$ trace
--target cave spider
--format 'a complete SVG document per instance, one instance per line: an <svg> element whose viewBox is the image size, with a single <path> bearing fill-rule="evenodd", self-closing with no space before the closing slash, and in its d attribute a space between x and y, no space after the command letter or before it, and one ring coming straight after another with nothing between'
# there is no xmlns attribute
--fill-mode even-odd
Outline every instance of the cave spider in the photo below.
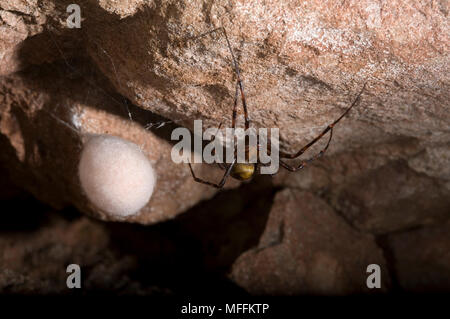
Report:
<svg viewBox="0 0 450 319"><path fill-rule="evenodd" d="M349 107L334 122L330 124L316 137L298 151L294 153L279 152L280 165L291 172L295 172L305 167L306 165L320 157L325 153L329 146L331 141L334 126L358 103L367 83L365 83L360 91ZM258 136L257 145L255 148L245 144L245 157L247 162L238 163L236 156L236 145L234 149L235 154L232 162L228 164L222 163L217 163L219 167L225 170L223 177L219 183L210 182L197 177L194 172L191 163L188 163L193 179L197 182L212 186L221 189L224 185L229 176L241 181L249 181L259 172L258 167L262 165L259 161L255 163L248 162L250 155L258 154L259 138ZM232 114L232 129L235 130L237 111L238 95L240 94L244 112L245 126L246 132L249 128L250 122L248 114L248 110L238 64L232 49L228 36L224 27L220 27L196 37L198 38L214 32L221 31L225 37L229 52L231 56L235 74L237 78L233 109ZM306 160L302 160L300 164L292 166L281 160L282 158L287 159L293 159L300 156L323 137L327 132L330 132L328 141L326 145L320 152ZM267 146L269 152L270 144L270 139Z"/></svg>

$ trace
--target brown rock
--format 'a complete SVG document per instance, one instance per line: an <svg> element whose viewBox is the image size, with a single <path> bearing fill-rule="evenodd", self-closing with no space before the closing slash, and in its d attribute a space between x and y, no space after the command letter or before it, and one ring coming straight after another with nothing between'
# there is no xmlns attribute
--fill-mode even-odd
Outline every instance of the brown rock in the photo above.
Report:
<svg viewBox="0 0 450 319"><path fill-rule="evenodd" d="M446 165L450 163L450 143L445 145L440 146L433 148L427 148L422 152L409 160L408 165L413 169L418 172L428 175L428 176L449 181L450 181L450 165Z"/></svg>
<svg viewBox="0 0 450 319"><path fill-rule="evenodd" d="M450 292L450 223L448 222L438 226L417 229L389 236L387 242L392 254L394 265L396 278L400 287L407 291L414 292Z"/></svg>
<svg viewBox="0 0 450 319"><path fill-rule="evenodd" d="M413 171L403 162L391 162L379 168L371 171L347 184L343 184L332 190L331 199L334 207L350 222L359 229L378 234L382 234L418 226L442 222L450 218L450 192L442 181L432 179L427 176Z"/></svg>
<svg viewBox="0 0 450 319"><path fill-rule="evenodd" d="M275 184L321 193L324 197L329 198L331 205L351 224L362 231L381 234L408 229L415 226L439 223L450 218L450 196L449 183L446 176L445 155L448 150L444 147L431 148L423 151L416 139L410 139L378 144L368 149L362 148L352 151L324 157L301 171L294 174L283 172L274 178Z"/></svg>
<svg viewBox="0 0 450 319"><path fill-rule="evenodd" d="M51 37L46 33L46 29L53 29L52 25L59 29L66 27L65 18L66 20L65 6L60 7L56 1L27 1L10 0L4 1L0 4L0 75L6 75L23 69L33 64L40 64L53 61L61 58L61 53L54 50L54 44ZM73 51L74 43L78 43L77 39L72 37L70 46Z"/></svg>
<svg viewBox="0 0 450 319"><path fill-rule="evenodd" d="M450 186L449 167L450 118L448 6L447 1L413 2L398 0L383 3L373 0L361 2L333 1L146 1L80 0L82 29L69 29L66 24L68 0L5 0L0 6L0 160L11 177L0 189L15 184L57 208L72 205L93 216L108 220L112 218L88 203L80 188L77 175L78 155L89 134L114 134L141 145L157 170L158 183L151 201L138 215L126 221L149 224L171 219L202 200L215 194L216 190L193 182L186 165L175 165L170 159L170 130L178 125L192 128L193 119L203 119L205 127L230 124L236 77L225 40L219 33L195 37L223 24L240 65L252 122L255 127L280 127L282 148L298 150L343 112L366 82L367 86L359 105L334 129L334 138L325 158L296 174L282 173L273 179L274 184L307 191L286 190L279 194L259 247L244 254L235 263L232 278L254 294L342 294L365 291L366 266L378 262L383 268L383 290L390 282L384 259L372 236L359 231L384 234L419 226L441 223L448 219ZM400 284L408 290L423 290L445 287L448 264L436 261L448 242L444 231L431 228L390 236ZM24 262L17 268L0 267L0 286L44 287L47 283L35 283L31 277L16 269L27 268ZM70 241L71 234L82 237L83 231L72 230L82 226L64 225L42 237ZM4 265L20 263L27 258L22 246L9 250L14 243L5 237L0 250L22 256L4 260ZM40 259L73 255L72 242L64 247L51 246L49 255L32 255L40 266ZM207 165L197 165L198 175L218 182L223 172ZM409 270L405 252L416 244L424 250L416 253L418 264ZM418 282L422 269L437 269L443 277L425 276ZM169 120L173 123L146 131L145 124ZM37 251L50 242L30 236ZM318 151L321 146L316 144L305 157ZM44 267L42 273L53 274L56 270ZM310 192L314 192L329 201L328 205ZM128 117L126 105L132 110L133 122ZM432 267L425 264L427 257L434 261ZM105 266L99 265L96 274L102 274ZM443 241L432 248L432 239ZM119 263L111 269L127 269ZM244 117L239 109L239 126ZM100 229L98 241L104 240Z"/></svg>
<svg viewBox="0 0 450 319"><path fill-rule="evenodd" d="M224 38L218 35L207 36L193 40L188 39L221 25L222 20L238 57L246 86L251 118L256 126L282 128L282 137L286 146L298 148L339 115L365 83L369 84L360 105L336 133L335 152L350 146L368 145L397 136L415 137L428 142L446 142L449 138L445 130L450 120L445 107L448 103L449 92L446 66L448 62L447 5L441 2L414 4L399 0L384 4L373 1L359 3L325 2L318 1L298 2L267 1L251 3L219 1L212 3L201 1L153 2L135 1L119 2L106 1L80 1L83 19L82 29L68 29L64 22L66 2L47 1L45 8L52 8L42 13L51 18L52 29L41 34L51 40L53 51L67 55L80 55L84 49L119 92L136 104L192 128L192 118L203 118L206 126L230 123L232 101L234 94L233 74L228 50ZM25 62L31 57L19 52L16 61ZM17 0L8 0L9 7L20 7ZM22 5L20 12L32 9Z"/></svg>
<svg viewBox="0 0 450 319"><path fill-rule="evenodd" d="M448 134L441 136L450 119L445 109L449 95L447 72L448 58L447 8L441 3L413 4L402 0L383 5L375 1L352 3L312 1L302 2L266 1L253 3L219 1L212 4L200 1L181 2L161 2L144 5L133 15L124 18L105 12L103 8L89 6L86 29L88 53L121 93L138 105L190 126L192 117L204 119L209 127L223 121L229 125L234 91L234 84L229 53L223 37L216 35L189 41L185 40L219 26L221 17L240 62L248 97L250 115L256 126L282 128L282 136L286 146L299 146L314 136L320 128L331 122L353 98L365 81L369 82L361 104L336 133L335 152L345 147L370 144L397 136L407 136L436 141L448 140Z"/></svg>
<svg viewBox="0 0 450 319"><path fill-rule="evenodd" d="M195 38L201 34L221 25L226 29L240 65L253 126L281 128L282 148L299 149L335 118L349 105L364 83L368 83L359 105L336 127L332 144L327 155L371 150L379 145L393 144L373 162L364 156L348 155L346 163L326 163L329 169L310 169L304 179L290 179L285 185L304 188L311 184L315 190L330 187L341 177L346 180L367 175L365 169L371 170L393 159L404 141L414 141L414 151L396 157L407 161L411 169L431 177L432 190L450 189L450 185L440 172L448 166L448 156L442 156L448 148L450 116L448 109L450 94L448 75L448 8L446 2L436 1L414 4L400 0L380 4L376 1L357 2L327 1L259 1L255 2L201 1L79 1L83 22L81 29L68 29L66 8L72 1L30 1L6 0L0 7L1 22L0 37L1 60L0 75L25 70L1 81L2 145L6 145L14 160L8 164L8 169L22 172L15 175L14 182L31 190L39 198L53 204L75 203L83 211L92 211L78 194L74 170L77 152L54 147L63 144L69 148L80 140L76 135L55 136L58 131L43 133L49 126L43 121L32 129L28 122L32 111L41 109L42 98L60 106L57 116L69 122L78 116L83 134L107 131L143 144L145 139L153 149L170 149L166 137L153 139L144 131L145 115L131 133L125 120L110 116L125 114L123 96L137 106L169 119L177 124L192 128L193 119L204 119L205 128L219 123L230 124L235 82L230 56L224 37L217 33ZM166 157L160 161L164 175L159 180L168 196L155 194L153 218L147 211L132 221L153 223L173 216L214 192L201 185L179 182L190 177L173 168ZM55 138L56 143L43 143L52 160L66 153L60 167L14 166L15 156L22 162L34 161L37 153L36 140L26 140L40 134L43 142ZM69 102L48 88L48 82L59 82L62 76L65 88L71 80L84 82L62 91L77 96ZM42 65L48 77L43 85L31 65ZM107 77L113 86L90 77L96 70ZM408 223L376 229L381 232L408 227ZM221 171L202 174L213 180L220 180ZM342 167L362 173L341 173ZM430 217L420 213L419 224ZM89 97L93 90L102 97ZM91 117L96 124L87 129ZM424 194L426 202L435 197ZM382 194L374 202L384 202ZM96 216L107 218L100 212L93 212ZM24 105L21 110L10 105ZM240 109L239 124L243 123Z"/></svg>
<svg viewBox="0 0 450 319"><path fill-rule="evenodd" d="M235 189L222 192L212 200L205 201L175 219L156 225L145 226L131 223L104 222L89 218L72 209L54 210L27 195L1 201L2 220L0 224L0 295L11 293L18 294L107 294L158 295L170 293L179 294L203 294L211 292L233 295L243 295L243 290L231 282L226 276L230 266L239 254L256 244L264 226L273 197L271 188L254 183ZM66 286L66 266L73 263L80 265L82 278L82 290L69 290ZM261 196L255 201L256 195Z"/></svg>
<svg viewBox="0 0 450 319"><path fill-rule="evenodd" d="M376 244L372 236L362 234L348 226L325 202L310 193L291 190L284 190L277 195L264 232L257 247L248 251L239 257L233 266L231 276L234 281L252 294L290 295L303 294L342 294L370 292L366 285L367 274L366 269L369 264L379 264L382 272L382 291L386 291L390 284L390 278L382 252Z"/></svg>
<svg viewBox="0 0 450 319"><path fill-rule="evenodd" d="M2 208L3 220L0 235L0 294L62 294L79 293L84 294L106 292L118 294L149 295L164 295L170 293L166 288L162 288L137 280L131 276L138 266L138 257L129 252L125 252L118 250L114 243L109 229L103 224L67 211L53 212L47 207L34 204L27 206L31 199L24 197L11 202L15 205L7 208L3 202ZM76 264L81 267L82 291L74 291L67 288L66 280L69 275L66 271L68 264ZM17 210L25 207L29 209Z"/></svg>
<svg viewBox="0 0 450 319"><path fill-rule="evenodd" d="M0 160L9 170L14 181L32 193L38 198L56 207L72 205L83 211L105 220L115 220L116 218L105 213L90 204L83 193L78 178L77 166L82 145L91 134L109 134L118 136L140 145L157 172L157 185L150 201L136 216L131 216L127 221L149 224L169 219L184 211L199 201L213 195L217 191L210 187L196 183L192 178L187 165L173 163L170 158L171 144L163 130L149 131L142 127L153 118L147 111L136 115L136 121L132 122L126 117L120 117L124 112L124 105L119 98L111 99L109 93L94 84L95 78L84 79L72 73L73 78L66 78L69 71L63 67L56 70L52 67L33 70L28 73L21 73L0 79L1 102L0 109L1 148L5 151L0 154ZM197 165L196 169L199 175L212 180L219 180L224 173L215 167L205 165Z"/></svg>

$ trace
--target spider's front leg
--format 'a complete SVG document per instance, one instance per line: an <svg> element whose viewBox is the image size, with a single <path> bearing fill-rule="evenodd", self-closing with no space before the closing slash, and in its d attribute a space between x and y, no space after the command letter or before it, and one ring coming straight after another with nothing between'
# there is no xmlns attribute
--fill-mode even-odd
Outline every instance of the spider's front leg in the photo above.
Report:
<svg viewBox="0 0 450 319"><path fill-rule="evenodd" d="M333 128L331 125L330 132L330 136L328 141L325 147L317 154L306 160L303 160L300 164L296 166L292 166L280 160L280 165L292 172L294 172L303 168L309 163L321 157L325 152L328 148L332 138Z"/></svg>
<svg viewBox="0 0 450 319"><path fill-rule="evenodd" d="M232 169L236 161L237 160L234 160L227 169L222 179L219 183L215 183L207 181L197 177L196 176L193 170L191 163L188 163L193 179L197 182L202 183L207 185L212 186L216 188L221 189L224 185L231 172Z"/></svg>
<svg viewBox="0 0 450 319"><path fill-rule="evenodd" d="M306 160L303 160L300 164L296 166L292 166L282 161L279 162L283 167L289 170L294 172L305 167L309 163L320 157L325 153L329 146L332 138L333 129L336 124L358 103L367 83L365 83L355 99L351 105L347 108L343 114L332 123L325 128L321 133L305 146L295 153L288 153L280 152L280 158L292 159L300 156L318 141L326 134L330 131L330 136L328 141L325 147L317 154Z"/></svg>

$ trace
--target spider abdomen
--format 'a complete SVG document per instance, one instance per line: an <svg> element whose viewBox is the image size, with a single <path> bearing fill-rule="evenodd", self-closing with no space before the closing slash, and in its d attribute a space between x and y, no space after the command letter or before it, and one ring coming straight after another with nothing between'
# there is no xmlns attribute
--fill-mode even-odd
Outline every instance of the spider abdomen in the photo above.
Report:
<svg viewBox="0 0 450 319"><path fill-rule="evenodd" d="M255 164L249 163L236 163L233 167L230 174L233 178L243 181L251 179L255 172Z"/></svg>

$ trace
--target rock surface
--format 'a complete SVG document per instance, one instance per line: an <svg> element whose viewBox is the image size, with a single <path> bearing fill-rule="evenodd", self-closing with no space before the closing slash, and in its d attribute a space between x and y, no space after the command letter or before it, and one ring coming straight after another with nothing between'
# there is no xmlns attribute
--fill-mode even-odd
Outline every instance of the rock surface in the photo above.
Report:
<svg viewBox="0 0 450 319"><path fill-rule="evenodd" d="M376 244L372 236L363 234L353 229L340 218L334 212L324 201L307 192L287 190L277 194L264 232L257 247L246 252L237 259L233 266L231 277L235 282L253 294L262 295L281 295L316 294L336 295L367 292L371 291L366 285L367 274L366 269L369 264L378 264L381 268L382 277L381 291L388 291L390 284L389 272L382 251Z"/></svg>
<svg viewBox="0 0 450 319"><path fill-rule="evenodd" d="M221 193L213 200L203 202L176 219L155 225L145 226L137 224L104 222L89 218L73 209L54 210L23 193L12 195L2 201L2 221L0 225L0 294L25 294L126 295L209 294L238 296L246 293L225 277L230 265L240 253L255 245L264 226L273 191L269 188L253 184L244 186L244 190L229 190ZM67 289L66 282L67 277L66 266L74 263L81 266L82 290ZM265 195L255 201L255 194Z"/></svg>
<svg viewBox="0 0 450 319"><path fill-rule="evenodd" d="M129 277L130 271L136 267L136 260L131 256L122 256L110 248L110 239L108 231L100 224L91 221L85 217L75 221L67 219L47 211L47 219L37 230L28 230L26 234L16 229L0 234L0 248L1 252L0 261L0 293L5 294L67 294L74 291L67 289L66 282L67 277L66 268L69 264L77 264L81 266L82 272L82 286L85 291L113 291L119 294L152 294L163 295L171 292L157 287L143 287L141 283ZM23 231L24 223L17 228ZM33 211L36 216L40 212Z"/></svg>
<svg viewBox="0 0 450 319"><path fill-rule="evenodd" d="M79 0L82 20L80 29L69 29L66 22L69 0L4 0L0 5L0 161L15 187L0 184L5 199L22 187L40 200L58 209L72 205L86 214L105 220L118 220L92 206L81 191L76 170L81 148L91 134L109 134L121 137L140 145L157 170L158 180L152 199L137 216L119 220L143 224L154 224L171 219L188 210L193 214L201 209L198 203L215 195L216 190L194 182L186 165L175 165L170 158L172 128L180 126L192 128L194 119L203 119L205 128L230 123L236 78L225 39L219 32L198 36L219 26L225 27L240 66L253 127L280 127L281 145L287 150L299 149L342 113L367 82L360 103L335 128L331 145L325 156L298 173L281 172L269 181L264 177L251 184L269 183L270 195L282 188L273 207L265 202L261 211L271 210L266 229L256 249L239 243L239 249L231 249L226 245L228 237L250 236L251 228L234 221L238 231L217 235L207 222L198 236L217 243L217 250L225 249L228 263L243 250L247 251L234 263L231 276L236 283L255 294L344 294L367 291L365 267L370 263L379 263L383 269L383 290L396 286L407 291L448 290L448 262L437 257L449 246L445 231L450 215L450 106L448 1L434 0L426 2L401 0L382 2L373 0L355 1L207 1ZM224 200L221 193L209 204L207 215L242 204L241 214L255 210L241 203L259 203L264 194L248 191L245 185ZM0 284L22 283L43 291L45 287L13 271L0 274ZM64 240L83 235L77 229L90 222L80 222L80 226L62 222L51 231ZM224 172L213 166L196 165L198 175L218 182ZM4 261L27 267L21 260L23 246L16 246L20 258ZM304 155L309 157L325 145L322 140ZM3 243L5 249L15 244L5 236ZM197 258L216 252L206 249ZM228 182L227 189L238 186L238 182ZM239 109L238 125L242 126L243 116ZM231 220L225 218L218 223L222 227ZM71 250L63 252L62 257L77 253ZM95 233L97 226L85 226ZM45 246L48 241L36 239Z"/></svg>
<svg viewBox="0 0 450 319"><path fill-rule="evenodd" d="M412 230L404 233L391 235L387 239L388 246L393 257L395 270L395 275L400 287L406 291L415 292L450 292L450 223L448 222L437 226Z"/></svg>
<svg viewBox="0 0 450 319"><path fill-rule="evenodd" d="M155 132L147 130L139 123L120 116L123 109L116 109L117 99L111 100L109 94L96 87L89 86L86 82L93 83L94 79L85 80L74 74L67 74L68 70L42 67L31 71L25 75L21 73L3 77L1 89L0 132L2 133L1 146L4 151L0 156L2 162L11 172L12 179L18 184L34 194L38 198L59 208L69 205L75 205L80 210L105 220L124 220L100 210L92 205L83 193L78 177L78 161L82 147L91 134L109 134L121 137L140 146L149 158L157 173L157 185L151 199L138 215L127 218L127 221L137 222L145 224L154 223L169 219L186 210L199 201L213 195L216 190L206 186L197 184L192 178L187 165L173 163L170 158L171 145L162 130ZM204 165L197 165L196 170L199 175L212 180L220 180L223 173L219 169ZM151 120L151 114L143 114L143 124Z"/></svg>
<svg viewBox="0 0 450 319"><path fill-rule="evenodd" d="M220 121L230 125L231 109L234 93L234 80L229 53L223 37L218 34L187 40L223 24L236 51L245 83L250 115L255 127L280 127L283 146L299 148L341 113L367 81L368 86L361 103L335 133L335 140L330 152L341 151L349 147L366 146L402 137L416 138L425 145L448 143L450 116L448 110L450 94L448 76L448 24L446 3L437 2L413 4L408 1L395 1L384 4L374 1L262 1L247 3L242 1L192 2L154 2L148 5L137 2L132 3L138 8L135 14L125 17L109 10L105 12L105 5L95 9L86 4L87 21L81 31L87 36L86 45L89 55L114 84L117 90L138 105L191 127L193 118L202 118L207 126L217 126Z"/></svg>
<svg viewBox="0 0 450 319"><path fill-rule="evenodd" d="M57 96L33 74L37 71L29 66L46 64L48 81L59 82L62 87L72 87L66 92L81 97L74 103L81 104L90 96L90 91L107 92L88 112L102 122L88 132L104 132L107 124L112 134L123 136L137 134L146 139L151 135L140 127L127 134L128 124L121 118L122 124L108 123L110 114L127 114L123 96L137 106L167 118L178 124L192 128L192 119L203 119L206 127L230 122L235 80L227 45L219 31L202 37L195 37L223 24L239 61L245 85L250 115L255 127L280 127L283 147L290 149L302 146L342 112L367 81L367 87L360 104L337 128L329 154L372 148L376 145L413 139L417 142L416 157L404 157L412 169L441 180L444 176L438 173L448 162L450 112L448 103L450 96L448 76L448 8L446 2L412 3L400 0L383 3L372 1L267 1L248 4L244 2L208 1L80 1L82 24L80 29L70 29L66 22L68 1L28 1L8 0L1 5L0 47L2 51L0 67L1 74L23 71L3 78L0 84L3 93L2 118L11 118L11 104L23 103L30 109L42 109L40 90L68 116L87 116L81 105L75 113L65 97ZM171 179L159 178L166 184L163 193L177 192L178 203L161 199L166 210L160 217L140 217L134 221L147 223L162 220L176 214L204 197L189 192L203 193L206 188L200 185L181 187L172 181L188 178L162 159L166 166L160 169L173 175ZM19 159L34 144L9 127L8 120L2 120L2 135L18 152ZM74 172L61 167L66 183L65 189L75 188ZM112 86L89 78L94 68L107 77ZM85 210L72 191L61 196ZM163 153L167 157L168 143L158 140L151 148L165 147ZM31 122L32 114L25 110L21 116ZM60 151L47 143L43 143L54 153ZM56 172L51 172L53 181L59 179ZM37 177L35 183L43 185L42 177ZM212 173L212 178L220 179L220 173ZM30 184L25 178L20 184ZM213 193L206 190L206 197Z"/></svg>
<svg viewBox="0 0 450 319"><path fill-rule="evenodd" d="M404 230L423 225L431 225L443 222L450 217L450 197L449 180L445 173L446 168L440 167L445 161L450 149L443 147L437 148L430 154L428 150L423 151L419 143L413 138L404 140L378 144L369 149L361 148L357 150L326 157L312 164L299 173L291 174L282 172L274 180L274 184L304 190L314 191L327 199L332 207L353 226L362 231L380 235Z"/></svg>

